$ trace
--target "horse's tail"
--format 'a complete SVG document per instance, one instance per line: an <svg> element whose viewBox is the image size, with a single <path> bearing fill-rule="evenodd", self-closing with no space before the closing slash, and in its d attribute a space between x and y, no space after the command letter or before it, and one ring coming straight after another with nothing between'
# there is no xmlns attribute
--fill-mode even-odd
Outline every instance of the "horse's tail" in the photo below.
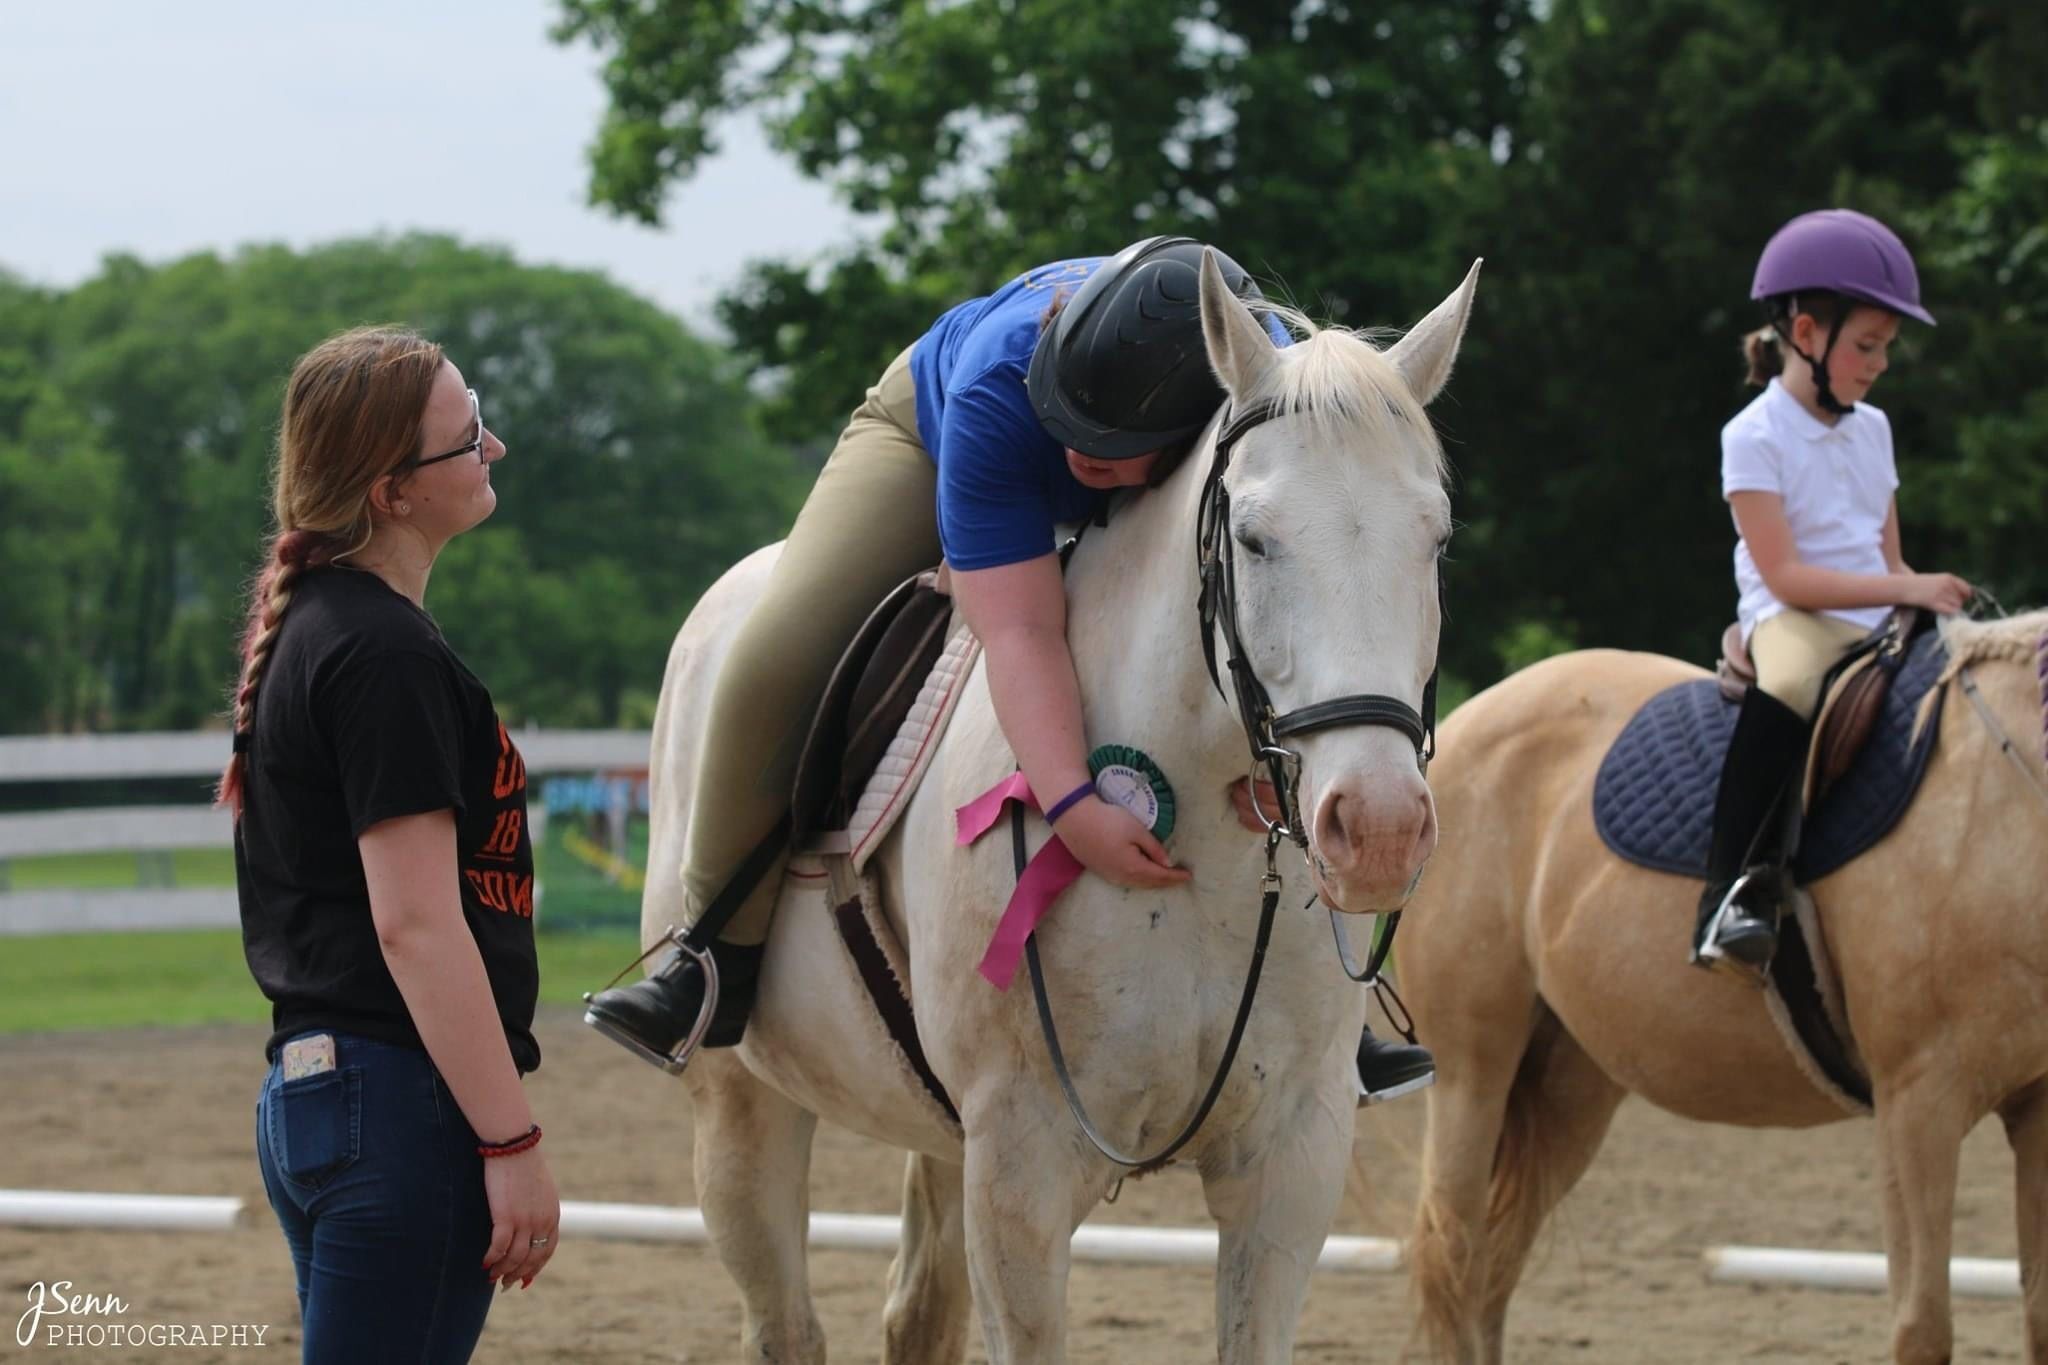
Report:
<svg viewBox="0 0 2048 1365"><path fill-rule="evenodd" d="M1407 1248L1412 1290L1417 1300L1415 1339L1431 1361L1470 1362L1488 1360L1485 1342L1488 1319L1503 1306L1524 1256L1555 1200L1556 1163L1546 1159L1538 1096L1543 1081L1543 1032L1559 1026L1546 1010L1542 1026L1523 1055L1506 1098L1490 1173L1484 1226L1470 1227L1443 1199L1443 1186L1427 1172ZM1438 1159L1433 1146L1427 1160Z"/></svg>

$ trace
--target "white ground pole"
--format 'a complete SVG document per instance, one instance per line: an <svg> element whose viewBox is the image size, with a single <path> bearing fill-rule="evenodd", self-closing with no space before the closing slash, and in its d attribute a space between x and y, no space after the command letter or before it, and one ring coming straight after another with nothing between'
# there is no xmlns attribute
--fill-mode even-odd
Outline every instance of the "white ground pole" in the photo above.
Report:
<svg viewBox="0 0 2048 1365"><path fill-rule="evenodd" d="M1218 1253L1218 1236L1214 1229L1117 1225L1082 1225L1072 1237L1074 1259L1146 1263L1213 1263ZM708 1236L700 1209L564 1201L562 1224L563 1236L702 1243ZM810 1217L809 1245L820 1248L894 1251L900 1236L899 1218L889 1215L813 1212ZM1327 1239L1316 1267L1321 1270L1394 1270L1401 1264L1399 1244L1391 1239L1333 1236Z"/></svg>
<svg viewBox="0 0 2048 1365"><path fill-rule="evenodd" d="M85 1193L0 1189L0 1224L73 1228L113 1228L173 1230L226 1230L235 1227L244 1202L238 1198Z"/></svg>
<svg viewBox="0 0 2048 1365"><path fill-rule="evenodd" d="M58 1227L104 1227L225 1231L235 1226L243 1205L240 1199L0 1190L0 1224ZM564 1237L703 1244L709 1240L703 1216L698 1208L563 1201L561 1230ZM1143 1263L1214 1263L1219 1242L1214 1229L1085 1224L1074 1233L1072 1248L1075 1259ZM810 1216L810 1245L821 1248L894 1251L901 1233L896 1216L818 1212ZM1393 1270L1401 1266L1400 1245L1391 1239L1335 1236L1327 1238L1317 1265L1320 1270Z"/></svg>
<svg viewBox="0 0 2048 1365"><path fill-rule="evenodd" d="M1884 1292L1887 1288L1887 1257L1880 1253L1849 1253L1761 1247L1727 1246L1710 1248L1702 1254L1708 1279L1715 1281L1796 1286L1827 1289ZM2014 1299L2021 1295L2017 1261L1960 1257L1951 1259L1951 1290L1958 1297Z"/></svg>

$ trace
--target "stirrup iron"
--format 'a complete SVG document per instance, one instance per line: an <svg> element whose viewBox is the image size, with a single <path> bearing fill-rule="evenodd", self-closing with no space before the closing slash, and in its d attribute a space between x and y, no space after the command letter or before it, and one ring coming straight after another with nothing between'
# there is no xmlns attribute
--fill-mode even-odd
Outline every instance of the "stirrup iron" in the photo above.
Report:
<svg viewBox="0 0 2048 1365"><path fill-rule="evenodd" d="M667 1054L653 1049L590 1010L585 1010L584 1023L670 1075L680 1075L699 1048L714 1016L720 994L718 966L712 954L691 944L682 931L671 924L659 939L597 992L585 992L582 997L587 1005L597 994L614 987L649 958L665 947L671 946L698 966L704 980L704 991L695 1022L689 1032Z"/></svg>
<svg viewBox="0 0 2048 1365"><path fill-rule="evenodd" d="M1741 873L1730 886L1701 932L1700 942L1691 959L1693 964L1716 970L1727 969L1742 979L1758 985L1764 985L1769 979L1771 959L1757 967L1729 955L1718 941L1721 930L1739 897L1757 876L1757 869L1753 868ZM1782 911L1774 918L1782 919Z"/></svg>

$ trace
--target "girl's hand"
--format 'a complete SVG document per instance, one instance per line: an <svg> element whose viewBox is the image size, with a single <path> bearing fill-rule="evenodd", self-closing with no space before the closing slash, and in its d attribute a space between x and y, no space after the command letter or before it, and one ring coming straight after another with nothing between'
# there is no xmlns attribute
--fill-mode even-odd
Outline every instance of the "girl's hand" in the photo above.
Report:
<svg viewBox="0 0 2048 1365"><path fill-rule="evenodd" d="M1057 823L1056 833L1076 858L1090 871L1118 885L1133 889L1157 889L1185 883L1192 876L1187 870L1173 865L1162 844L1132 814L1092 794L1067 810Z"/></svg>
<svg viewBox="0 0 2048 1365"><path fill-rule="evenodd" d="M1974 588L1967 581L1956 575L1945 573L1915 573L1907 576L1907 592L1903 600L1909 605L1920 607L1944 615L1956 614L1974 594Z"/></svg>
<svg viewBox="0 0 2048 1365"><path fill-rule="evenodd" d="M560 1202L555 1183L539 1146L514 1155L486 1159L483 1163L487 1197L493 1223L491 1240L483 1262L484 1272L504 1289L516 1281L529 1285L556 1252L559 1240Z"/></svg>

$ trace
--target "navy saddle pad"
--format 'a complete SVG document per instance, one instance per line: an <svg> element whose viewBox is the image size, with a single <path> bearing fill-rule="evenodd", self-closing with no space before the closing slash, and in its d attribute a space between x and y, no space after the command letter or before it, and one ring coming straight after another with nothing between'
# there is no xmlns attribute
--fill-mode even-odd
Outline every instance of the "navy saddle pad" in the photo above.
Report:
<svg viewBox="0 0 2048 1365"><path fill-rule="evenodd" d="M1603 760L1594 790L1594 816L1601 838L1615 854L1638 865L1705 880L1719 775L1739 707L1723 699L1713 678L1678 684L1656 695L1632 718ZM1794 868L1796 879L1808 884L1842 867L1885 836L1904 814L1923 775L1939 728L1941 697L1917 743L1912 731L1918 706L1939 676L1947 657L1936 631L1919 635L1895 680L1866 745L1845 774L1808 814Z"/></svg>

